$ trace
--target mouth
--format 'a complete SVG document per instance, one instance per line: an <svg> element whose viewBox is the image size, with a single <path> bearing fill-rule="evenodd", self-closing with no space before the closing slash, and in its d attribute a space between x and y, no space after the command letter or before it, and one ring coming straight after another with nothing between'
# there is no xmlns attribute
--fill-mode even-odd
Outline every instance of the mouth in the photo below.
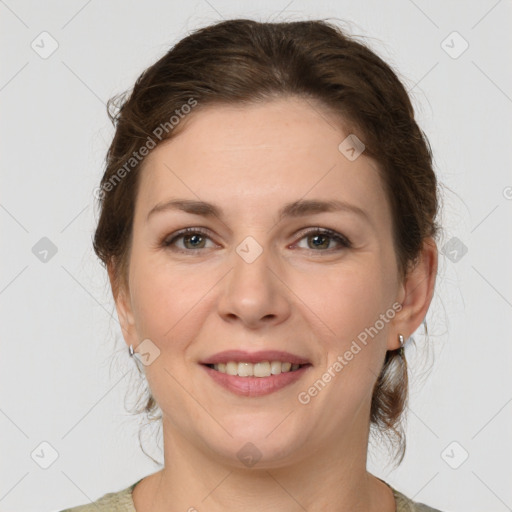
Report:
<svg viewBox="0 0 512 512"><path fill-rule="evenodd" d="M209 377L222 388L236 395L248 397L257 397L276 392L288 386L302 378L309 370L313 366L308 359L288 352L276 350L267 350L255 352L251 352L240 350L227 350L208 357L200 362Z"/></svg>

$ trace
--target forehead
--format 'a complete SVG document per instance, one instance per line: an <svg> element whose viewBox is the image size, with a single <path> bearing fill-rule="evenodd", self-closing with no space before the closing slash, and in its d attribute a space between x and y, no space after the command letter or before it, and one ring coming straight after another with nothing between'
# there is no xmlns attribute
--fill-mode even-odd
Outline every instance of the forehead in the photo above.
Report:
<svg viewBox="0 0 512 512"><path fill-rule="evenodd" d="M295 200L308 195L330 197L367 205L377 210L381 202L385 200L376 162L363 155L351 162L340 150L339 146L349 134L342 128L342 123L324 108L308 100L289 98L259 104L210 106L203 109L199 108L186 119L182 129L175 137L160 144L147 156L143 164L138 202L145 211L160 201L174 197L186 197L242 205L248 209Z"/></svg>

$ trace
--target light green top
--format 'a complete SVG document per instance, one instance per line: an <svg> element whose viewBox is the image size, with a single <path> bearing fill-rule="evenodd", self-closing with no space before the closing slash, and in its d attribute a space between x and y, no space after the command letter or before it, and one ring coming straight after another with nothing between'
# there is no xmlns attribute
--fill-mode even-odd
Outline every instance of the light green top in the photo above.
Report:
<svg viewBox="0 0 512 512"><path fill-rule="evenodd" d="M60 512L136 512L132 496L132 489L143 479L141 479L123 490L106 494L93 503L74 507ZM432 508L424 504L415 502L411 500L388 484L384 482L390 487L394 495L397 507L395 512L442 512L437 509Z"/></svg>

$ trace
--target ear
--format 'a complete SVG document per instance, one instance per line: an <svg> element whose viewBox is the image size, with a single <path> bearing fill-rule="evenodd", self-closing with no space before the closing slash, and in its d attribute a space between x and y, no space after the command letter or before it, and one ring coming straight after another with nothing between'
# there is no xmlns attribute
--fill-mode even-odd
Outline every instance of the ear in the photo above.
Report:
<svg viewBox="0 0 512 512"><path fill-rule="evenodd" d="M135 347L138 345L134 319L131 305L129 289L125 285L119 277L117 272L115 263L111 261L107 265L107 269L110 283L120 325L127 346L131 344Z"/></svg>
<svg viewBox="0 0 512 512"><path fill-rule="evenodd" d="M421 253L415 266L409 271L402 284L399 291L398 301L402 304L402 308L395 316L393 324L394 330L388 342L388 350L395 350L400 347L397 335L402 334L406 340L412 335L423 321L426 315L432 299L434 290L438 264L438 253L437 246L433 238L429 237L424 241Z"/></svg>

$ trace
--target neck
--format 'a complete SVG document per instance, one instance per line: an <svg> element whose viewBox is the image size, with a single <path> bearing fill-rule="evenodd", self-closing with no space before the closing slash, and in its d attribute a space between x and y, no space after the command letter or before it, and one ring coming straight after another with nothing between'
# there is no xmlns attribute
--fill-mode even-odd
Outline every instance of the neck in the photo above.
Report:
<svg viewBox="0 0 512 512"><path fill-rule="evenodd" d="M224 459L179 434L164 417L163 427L165 468L149 477L152 481L133 499L138 512L168 512L172 510L226 512L243 509L248 512L276 511L289 512L305 511L314 512L326 511L347 512L394 512L395 502L390 488L366 471L366 463L369 428L354 428L350 436L337 436L329 442L325 438L301 452L300 459L268 460L264 457L250 468L233 465L228 458Z"/></svg>

